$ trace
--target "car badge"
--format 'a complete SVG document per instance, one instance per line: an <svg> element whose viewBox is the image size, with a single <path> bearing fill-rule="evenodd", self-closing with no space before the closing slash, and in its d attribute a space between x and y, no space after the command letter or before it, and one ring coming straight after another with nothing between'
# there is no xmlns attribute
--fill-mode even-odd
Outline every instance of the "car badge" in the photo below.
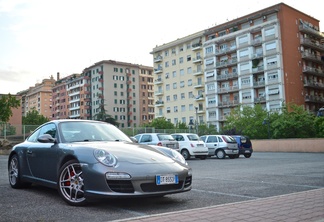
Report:
<svg viewBox="0 0 324 222"><path fill-rule="evenodd" d="M156 161L156 159L154 158L150 158L154 161Z"/></svg>

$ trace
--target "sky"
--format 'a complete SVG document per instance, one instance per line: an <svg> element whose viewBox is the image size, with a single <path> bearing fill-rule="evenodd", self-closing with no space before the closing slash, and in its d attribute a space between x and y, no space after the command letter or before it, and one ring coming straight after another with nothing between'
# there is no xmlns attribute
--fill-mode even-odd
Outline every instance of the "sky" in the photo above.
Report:
<svg viewBox="0 0 324 222"><path fill-rule="evenodd" d="M319 30L324 31L324 17L323 8L319 6L319 0L243 0L229 0L225 1L205 0L166 0L162 1L148 0L121 0L115 1L105 0L0 0L0 94L16 93L34 86L52 75L55 79L58 71L61 77L76 73L82 73L83 69L103 60L113 60L149 66L153 66L153 55L149 53L156 47L183 37L246 15L282 2L321 21Z"/></svg>

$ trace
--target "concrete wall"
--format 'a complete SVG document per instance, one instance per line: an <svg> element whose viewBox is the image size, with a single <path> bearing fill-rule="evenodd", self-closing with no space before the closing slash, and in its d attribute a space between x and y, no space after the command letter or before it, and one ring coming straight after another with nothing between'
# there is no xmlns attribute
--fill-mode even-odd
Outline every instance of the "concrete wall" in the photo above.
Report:
<svg viewBox="0 0 324 222"><path fill-rule="evenodd" d="M315 138L317 139L279 139L273 140L269 139L265 140L250 140L252 141L253 149L255 152L307 152L323 152L324 154L324 139L320 138L321 139Z"/></svg>

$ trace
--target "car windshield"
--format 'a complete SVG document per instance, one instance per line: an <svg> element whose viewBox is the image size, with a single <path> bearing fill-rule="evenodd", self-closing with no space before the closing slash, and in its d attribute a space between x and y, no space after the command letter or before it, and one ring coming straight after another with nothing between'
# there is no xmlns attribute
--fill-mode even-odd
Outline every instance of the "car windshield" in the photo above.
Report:
<svg viewBox="0 0 324 222"><path fill-rule="evenodd" d="M231 136L230 136L225 135L221 137L223 138L225 142L231 143L235 142L236 144L236 140Z"/></svg>
<svg viewBox="0 0 324 222"><path fill-rule="evenodd" d="M105 123L101 122L94 122L77 121L73 122L63 122L58 125L62 134L62 142L70 142L93 141L124 141L131 142L130 138L121 131L116 127L110 124Z"/></svg>
<svg viewBox="0 0 324 222"><path fill-rule="evenodd" d="M167 134L159 134L157 135L160 141L161 140L165 140L174 141L175 140L171 135Z"/></svg>
<svg viewBox="0 0 324 222"><path fill-rule="evenodd" d="M187 136L190 142L191 141L197 141L201 139L197 136L199 135L193 134L189 134L191 135L187 135Z"/></svg>

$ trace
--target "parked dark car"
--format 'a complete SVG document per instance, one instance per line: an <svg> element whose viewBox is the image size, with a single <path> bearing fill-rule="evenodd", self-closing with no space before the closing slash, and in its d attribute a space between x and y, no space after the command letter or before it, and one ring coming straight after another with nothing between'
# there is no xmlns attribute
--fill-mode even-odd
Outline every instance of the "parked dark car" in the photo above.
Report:
<svg viewBox="0 0 324 222"><path fill-rule="evenodd" d="M239 154L236 156L239 157L240 155L244 155L246 158L250 158L253 152L252 143L250 139L246 136L240 135L232 135L233 138L237 141L239 149Z"/></svg>

